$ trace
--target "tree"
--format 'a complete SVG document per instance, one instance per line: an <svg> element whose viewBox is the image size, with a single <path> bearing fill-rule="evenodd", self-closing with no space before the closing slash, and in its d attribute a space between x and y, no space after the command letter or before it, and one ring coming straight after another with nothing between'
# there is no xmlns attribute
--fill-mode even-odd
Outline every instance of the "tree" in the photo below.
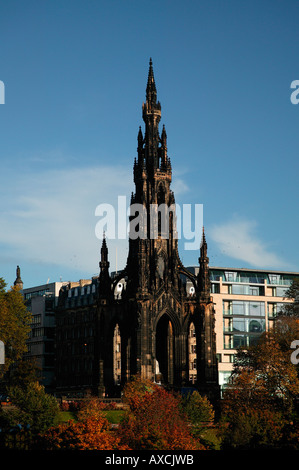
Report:
<svg viewBox="0 0 299 470"><path fill-rule="evenodd" d="M29 359L20 359L12 369L10 372L9 381L9 386L17 386L25 388L30 384L38 381L38 371L42 371L36 364L36 359L34 358Z"/></svg>
<svg viewBox="0 0 299 470"><path fill-rule="evenodd" d="M27 350L26 342L30 332L31 314L27 309L24 303L22 295L19 288L16 286L10 288L10 290L6 291L6 284L2 277L0 279L0 340L5 344L5 364L0 366L0 380L7 373L12 365L16 366L18 361L22 360L23 355Z"/></svg>
<svg viewBox="0 0 299 470"><path fill-rule="evenodd" d="M37 445L40 449L47 450L130 450L128 446L121 443L116 431L112 431L109 423L100 410L95 401L92 401L79 416L79 421L76 423L72 420L67 423L52 427L38 437ZM95 414L90 413L95 404Z"/></svg>
<svg viewBox="0 0 299 470"><path fill-rule="evenodd" d="M44 431L51 426L52 426L57 416L59 409L56 399L45 392L44 387L37 382L30 382L25 388L18 386L9 387L8 391L13 407L9 412L2 412L2 420L6 420L7 425L12 426L19 424L23 426L29 425L32 433L36 434Z"/></svg>
<svg viewBox="0 0 299 470"><path fill-rule="evenodd" d="M80 408L78 412L77 413L77 417L79 421L83 421L91 417L94 418L99 418L103 417L103 411L106 407L106 406L98 397L94 397L92 396L87 398L80 404Z"/></svg>
<svg viewBox="0 0 299 470"><path fill-rule="evenodd" d="M285 305L284 306L281 313L286 316L288 316L295 317L299 319L299 278L294 278L291 285L287 290L285 293L285 298L293 300L292 301L292 302Z"/></svg>
<svg viewBox="0 0 299 470"><path fill-rule="evenodd" d="M213 423L215 415L213 408L207 397L202 397L197 391L193 391L193 392L182 398L182 408L190 420L193 425L197 427L202 425L211 424Z"/></svg>
<svg viewBox="0 0 299 470"><path fill-rule="evenodd" d="M298 409L299 381L296 366L290 361L290 351L286 346L283 333L284 329L282 323L278 330L274 329L264 334L257 345L245 350L238 350L230 385L225 392L222 403L222 427L224 438L224 446L248 448L271 447L283 447L287 446L294 447L298 446Z"/></svg>
<svg viewBox="0 0 299 470"><path fill-rule="evenodd" d="M182 414L179 398L168 392L161 387L149 381L134 378L134 380L126 385L124 392L124 400L129 406L129 411L126 416L119 425L118 434L123 444L127 444L131 449L138 450L189 450L204 449L203 445L191 435L188 419Z"/></svg>

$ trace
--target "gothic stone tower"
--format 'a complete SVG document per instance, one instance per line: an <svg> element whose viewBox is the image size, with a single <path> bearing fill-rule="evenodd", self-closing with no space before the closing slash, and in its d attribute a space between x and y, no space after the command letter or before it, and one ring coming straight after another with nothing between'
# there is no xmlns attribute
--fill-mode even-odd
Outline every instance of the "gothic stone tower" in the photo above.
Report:
<svg viewBox="0 0 299 470"><path fill-rule="evenodd" d="M179 388L189 383L188 336L190 326L193 322L196 333L197 365L197 387L201 392L210 396L218 392L218 373L217 366L213 300L210 293L209 271L206 240L203 232L199 261L200 269L197 277L186 270L180 261L176 231L175 200L174 195L170 188L172 177L171 163L167 153L167 137L164 125L160 134L161 105L157 97L152 61L150 60L146 93L146 100L142 107L145 128L144 135L140 127L138 137L137 158L134 163L134 173L135 191L131 198L131 223L132 231L129 238L129 251L126 268L114 280L110 279L107 244L104 237L101 253L98 308L98 355L99 393L113 389L113 338L116 327L120 335L121 361L121 383L125 383L132 375L138 374L143 378L159 381L172 387ZM182 280L185 275L194 283L195 293L193 297L188 296ZM116 287L121 279L125 282L121 295L114 294ZM136 217L134 210L137 204L145 209Z"/></svg>

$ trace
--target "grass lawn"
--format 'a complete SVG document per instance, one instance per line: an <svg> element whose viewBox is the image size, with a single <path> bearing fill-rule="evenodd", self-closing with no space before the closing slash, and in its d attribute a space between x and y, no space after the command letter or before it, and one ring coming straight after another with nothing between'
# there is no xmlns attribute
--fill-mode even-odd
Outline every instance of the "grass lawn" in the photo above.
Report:
<svg viewBox="0 0 299 470"><path fill-rule="evenodd" d="M110 410L108 411L103 411L104 415L111 424L118 424L124 416L125 412L126 411L120 410ZM57 417L56 423L54 424L60 424L65 423L71 420L77 421L77 417L75 412L65 411L60 411Z"/></svg>
<svg viewBox="0 0 299 470"><path fill-rule="evenodd" d="M65 423L71 420L77 421L77 418L76 413L67 411L60 411L57 416L55 423L55 425L57 425Z"/></svg>
<svg viewBox="0 0 299 470"><path fill-rule="evenodd" d="M103 412L108 421L112 424L118 424L123 418L126 412L123 410L108 410L110 411L105 411Z"/></svg>
<svg viewBox="0 0 299 470"><path fill-rule="evenodd" d="M221 440L218 436L216 430L216 428L206 428L202 431L201 436L202 438L213 446L214 450L220 450L221 448Z"/></svg>

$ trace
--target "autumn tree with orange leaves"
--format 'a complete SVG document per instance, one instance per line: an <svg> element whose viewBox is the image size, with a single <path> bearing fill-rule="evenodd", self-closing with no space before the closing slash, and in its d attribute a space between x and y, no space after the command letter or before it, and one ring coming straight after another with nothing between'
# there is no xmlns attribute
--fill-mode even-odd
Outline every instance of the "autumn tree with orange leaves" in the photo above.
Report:
<svg viewBox="0 0 299 470"><path fill-rule="evenodd" d="M291 353L290 346L292 339L298 335L298 320L293 320L280 318L278 322L273 329L263 335L257 345L253 346L246 350L242 349L238 351L230 383L225 392L222 402L221 428L223 432L223 448L286 448L299 449L299 421L298 406L299 388L298 367L291 362Z"/></svg>
<svg viewBox="0 0 299 470"><path fill-rule="evenodd" d="M67 423L56 426L49 429L44 434L39 436L36 446L40 449L45 450L126 450L130 450L127 445L122 445L115 431L112 431L109 422L105 417L96 412L95 416L89 415L82 420L75 422L72 420Z"/></svg>
<svg viewBox="0 0 299 470"><path fill-rule="evenodd" d="M163 388L147 380L142 380L138 378L134 378L125 388L124 393L124 400L129 406L130 410L125 419L121 422L118 430L118 434L123 444L127 444L131 449L138 450L203 450L204 446L196 439L192 437L188 420L182 413L179 398L167 391Z"/></svg>

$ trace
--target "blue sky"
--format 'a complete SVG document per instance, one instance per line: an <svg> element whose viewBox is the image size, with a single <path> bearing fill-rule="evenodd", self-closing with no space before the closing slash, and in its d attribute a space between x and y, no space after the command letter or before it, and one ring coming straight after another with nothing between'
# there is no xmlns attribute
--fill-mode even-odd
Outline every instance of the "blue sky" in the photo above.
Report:
<svg viewBox="0 0 299 470"><path fill-rule="evenodd" d="M10 286L15 278L16 266L20 264L24 287L62 280L76 280L97 275L101 242L95 234L97 204L106 203L116 204L118 195L129 197L134 188L132 169L136 152L138 127L143 126L142 113L149 61L152 56L159 101L162 106L161 124L165 124L168 137L168 152L173 168L173 186L177 204L203 204L203 217L211 265L299 271L298 238L298 169L299 106L291 103L291 81L299 79L297 52L299 3L295 1L213 1L99 1L68 0L22 1L11 0L0 5L0 80L5 84L5 104L0 104L0 274ZM126 260L128 243L124 240L108 240L111 269L122 269ZM180 255L186 267L198 263L198 250L184 250L184 241L180 240Z"/></svg>

